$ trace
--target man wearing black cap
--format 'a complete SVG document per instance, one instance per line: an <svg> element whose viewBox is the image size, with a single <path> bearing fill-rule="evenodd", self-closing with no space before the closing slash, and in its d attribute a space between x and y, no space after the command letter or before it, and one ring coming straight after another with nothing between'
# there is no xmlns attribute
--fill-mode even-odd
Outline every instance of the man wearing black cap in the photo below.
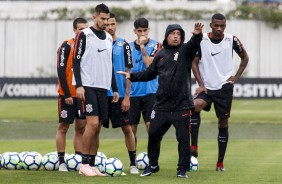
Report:
<svg viewBox="0 0 282 184"><path fill-rule="evenodd" d="M172 124L175 127L178 144L179 160L178 159L177 177L187 178L186 172L190 165L190 148L186 145L190 145L190 140L189 127L191 111L194 108L191 93L191 71L192 61L196 53L201 41L203 24L199 23L195 23L192 39L186 43L184 43L185 37L185 33L181 26L177 24L172 24L167 27L163 44L163 48L158 52L150 66L145 71L133 73L129 73L120 71L118 72L133 82L138 81L148 81L154 79L157 75L159 78L158 82L159 86L156 95L156 101L151 116L151 122L149 130L148 149L149 165L141 175L142 176L148 176L159 171L158 159L160 154L160 144L163 137Z"/></svg>

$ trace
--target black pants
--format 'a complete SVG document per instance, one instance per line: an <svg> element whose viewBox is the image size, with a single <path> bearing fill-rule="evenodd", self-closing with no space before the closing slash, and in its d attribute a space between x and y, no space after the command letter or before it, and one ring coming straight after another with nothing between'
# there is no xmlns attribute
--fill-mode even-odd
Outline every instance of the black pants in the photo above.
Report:
<svg viewBox="0 0 282 184"><path fill-rule="evenodd" d="M186 111L174 112L153 111L151 117L149 132L148 147L148 151L149 163L152 167L158 165L158 160L160 153L160 147L163 136L167 132L171 125L175 126L176 132L176 136L178 143L178 151L179 155L178 166L177 170L187 170L190 165L190 135L189 130L190 118L191 114L190 110L184 110Z"/></svg>

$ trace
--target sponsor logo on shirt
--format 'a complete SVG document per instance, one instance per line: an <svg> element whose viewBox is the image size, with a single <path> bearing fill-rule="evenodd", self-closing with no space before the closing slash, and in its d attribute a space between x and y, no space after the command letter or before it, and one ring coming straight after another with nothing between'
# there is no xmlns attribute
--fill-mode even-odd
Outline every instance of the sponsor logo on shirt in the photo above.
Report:
<svg viewBox="0 0 282 184"><path fill-rule="evenodd" d="M65 60L64 56L65 48L62 48L61 56L60 65L61 66L63 67L64 65L64 58Z"/></svg>
<svg viewBox="0 0 282 184"><path fill-rule="evenodd" d="M221 53L221 51L216 53L211 53L211 56L214 56L220 53Z"/></svg>
<svg viewBox="0 0 282 184"><path fill-rule="evenodd" d="M81 57L82 51L82 47L83 39L80 39L79 41L78 52L77 59L80 59Z"/></svg>
<svg viewBox="0 0 282 184"><path fill-rule="evenodd" d="M101 49L101 51L98 47L98 52L101 52L106 50L108 49Z"/></svg>

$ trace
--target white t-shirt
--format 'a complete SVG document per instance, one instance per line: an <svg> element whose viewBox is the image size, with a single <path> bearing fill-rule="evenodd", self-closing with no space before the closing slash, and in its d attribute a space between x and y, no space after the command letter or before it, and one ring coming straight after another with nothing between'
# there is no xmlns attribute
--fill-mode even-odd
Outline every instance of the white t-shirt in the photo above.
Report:
<svg viewBox="0 0 282 184"><path fill-rule="evenodd" d="M201 48L201 59L199 63L199 68L201 75L201 77L204 83L205 88L212 90L216 90L221 89L223 84L227 83L227 79L232 75L232 68L233 64L232 60L233 44L233 35L224 33L224 37L222 41L220 43L216 44L212 43L212 42L209 38L207 33L205 33L202 40L200 44Z"/></svg>
<svg viewBox="0 0 282 184"><path fill-rule="evenodd" d="M110 34L106 32L106 39L102 40L98 38L90 28L85 28L87 29L82 30L86 36L86 44L84 53L81 59L80 67L80 71L82 84L84 86L100 88L109 90L111 86L112 74L112 46L113 40ZM72 82L75 83L75 81Z"/></svg>

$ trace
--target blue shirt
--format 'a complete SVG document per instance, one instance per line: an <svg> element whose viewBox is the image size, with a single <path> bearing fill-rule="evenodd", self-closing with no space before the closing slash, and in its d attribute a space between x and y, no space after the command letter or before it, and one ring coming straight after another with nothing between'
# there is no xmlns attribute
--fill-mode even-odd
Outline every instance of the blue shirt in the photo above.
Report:
<svg viewBox="0 0 282 184"><path fill-rule="evenodd" d="M116 73L118 71L125 71L126 67L131 68L132 68L132 61L130 45L122 38L117 38L117 39L113 44L113 64L116 81L118 89L119 97L123 97L122 98L125 96L126 86L126 80L124 76ZM113 96L113 92L111 88L109 91L108 89L108 96Z"/></svg>
<svg viewBox="0 0 282 184"><path fill-rule="evenodd" d="M131 85L131 89L130 96L132 97L145 96L151 94L155 94L157 90L158 86L158 80L156 77L156 79L146 82L133 82ZM130 43L130 45L132 53L132 57L133 67L131 70L132 74L134 72L138 72L142 71L146 69L146 65L144 63L141 50L136 48L133 40L133 42ZM160 43L156 42L158 41L152 40L150 39L146 45L145 46L146 51L147 53L150 57L154 56L156 52L160 49Z"/></svg>

